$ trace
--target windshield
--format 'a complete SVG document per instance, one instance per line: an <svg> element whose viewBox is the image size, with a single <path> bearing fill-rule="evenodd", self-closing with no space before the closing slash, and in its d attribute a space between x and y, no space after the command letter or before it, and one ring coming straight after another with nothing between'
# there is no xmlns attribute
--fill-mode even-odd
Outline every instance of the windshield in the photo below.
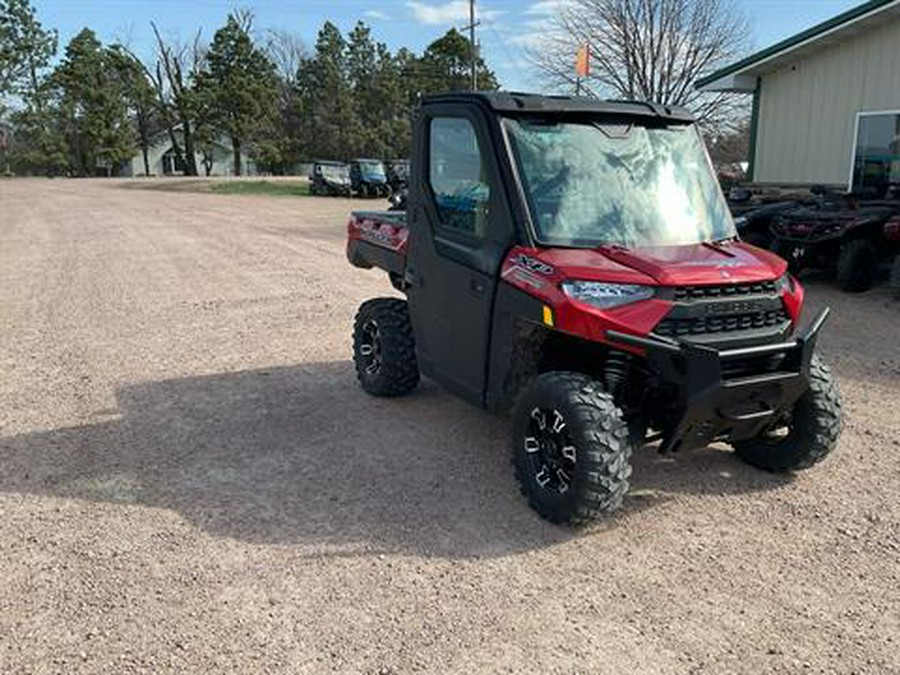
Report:
<svg viewBox="0 0 900 675"><path fill-rule="evenodd" d="M334 181L344 181L349 180L349 167L345 166L323 165L321 168L321 174L326 179Z"/></svg>
<svg viewBox="0 0 900 675"><path fill-rule="evenodd" d="M687 244L736 237L734 225L710 165L700 135L693 126L646 127L629 124L612 124L535 121L506 119L505 123L529 204L538 239L545 244L567 246L595 246L601 244L615 244L628 247Z"/></svg>
<svg viewBox="0 0 900 675"><path fill-rule="evenodd" d="M385 179L385 170L383 165L381 162L373 161L363 161L359 163L361 174L367 179Z"/></svg>

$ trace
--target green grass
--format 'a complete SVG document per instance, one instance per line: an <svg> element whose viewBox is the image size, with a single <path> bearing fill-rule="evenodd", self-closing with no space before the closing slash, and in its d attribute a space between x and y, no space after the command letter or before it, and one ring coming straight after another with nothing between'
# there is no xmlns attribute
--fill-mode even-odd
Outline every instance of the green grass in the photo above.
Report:
<svg viewBox="0 0 900 675"><path fill-rule="evenodd" d="M255 180L256 181L236 180L211 184L211 191L216 193L244 195L249 194L255 194L275 196L309 196L309 185L305 182L277 181Z"/></svg>

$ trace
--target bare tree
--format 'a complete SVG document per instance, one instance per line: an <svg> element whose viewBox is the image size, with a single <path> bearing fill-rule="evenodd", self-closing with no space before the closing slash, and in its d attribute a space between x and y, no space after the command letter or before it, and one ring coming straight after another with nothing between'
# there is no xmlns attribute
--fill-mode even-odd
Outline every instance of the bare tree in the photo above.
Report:
<svg viewBox="0 0 900 675"><path fill-rule="evenodd" d="M749 46L749 22L732 0L566 0L559 8L538 47L532 50L531 58L544 73L551 84L560 88L574 88L576 83L574 64L576 48L586 43L590 47L591 73L581 82L590 94L635 100L647 100L690 108L704 127L717 128L734 124L746 102L730 94L699 92L694 85L698 78L745 54Z"/></svg>
<svg viewBox="0 0 900 675"><path fill-rule="evenodd" d="M269 58L276 67L281 79L287 86L291 87L295 85L300 62L308 56L308 51L302 38L298 35L289 31L278 29L271 29L266 32L264 48Z"/></svg>
<svg viewBox="0 0 900 675"><path fill-rule="evenodd" d="M194 176L198 175L196 160L193 129L194 119L194 98L191 86L191 77L202 65L203 50L200 45L200 31L195 37L192 47L180 45L170 45L164 41L155 23L150 23L157 41L157 59L155 77L151 76L157 91L175 157L183 163L186 175ZM178 140L173 117L177 117L184 145L183 153Z"/></svg>

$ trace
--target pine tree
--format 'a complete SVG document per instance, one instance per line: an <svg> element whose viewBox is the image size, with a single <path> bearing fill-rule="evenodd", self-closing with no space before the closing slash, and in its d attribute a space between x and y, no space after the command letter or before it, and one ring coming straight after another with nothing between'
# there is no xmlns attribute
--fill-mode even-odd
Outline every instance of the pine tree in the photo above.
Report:
<svg viewBox="0 0 900 675"><path fill-rule="evenodd" d="M421 92L426 93L445 91L462 91L471 89L471 70L472 42L453 27L445 35L431 43L425 50L416 67ZM478 90L497 90L499 86L495 75L486 65L480 56L476 60L476 81Z"/></svg>
<svg viewBox="0 0 900 675"><path fill-rule="evenodd" d="M229 136L234 154L234 174L242 174L242 153L270 137L277 107L279 91L275 67L263 50L255 46L250 34L250 15L237 16L232 14L228 18L225 26L217 31L207 54L207 67L198 77L197 90L209 106L211 123Z"/></svg>
<svg viewBox="0 0 900 675"><path fill-rule="evenodd" d="M59 95L59 113L67 149L70 170L81 176L94 175L100 168L116 176L123 162L131 158L135 150L135 136L128 117L128 102L126 88L116 67L114 52L104 49L92 30L84 29L66 47L65 58L54 72L51 79Z"/></svg>
<svg viewBox="0 0 900 675"><path fill-rule="evenodd" d="M300 113L305 121L302 130L307 151L311 157L319 157L333 159L346 158L355 152L361 127L354 103L353 91L346 66L347 43L338 28L330 22L326 22L318 34L314 56L301 62L298 74L298 88Z"/></svg>

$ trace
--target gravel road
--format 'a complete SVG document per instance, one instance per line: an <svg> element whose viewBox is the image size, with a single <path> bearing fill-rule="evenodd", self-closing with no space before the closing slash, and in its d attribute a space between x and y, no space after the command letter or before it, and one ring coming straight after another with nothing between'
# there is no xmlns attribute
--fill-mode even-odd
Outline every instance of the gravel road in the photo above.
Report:
<svg viewBox="0 0 900 675"><path fill-rule="evenodd" d="M900 308L883 288L849 297L816 280L808 285L809 304L835 309L821 344L843 391L848 422L839 449L826 463L794 478L771 476L744 466L722 447L663 458L647 449L635 458L634 487L622 515L583 531L568 531L542 522L519 497L508 461L508 421L468 406L427 382L407 400L375 400L358 391L349 360L351 318L362 299L393 292L381 274L351 269L342 257L347 200L231 196L136 189L140 182L1 180L0 202L0 673L283 671L304 673L519 672L548 673L900 673Z"/></svg>

